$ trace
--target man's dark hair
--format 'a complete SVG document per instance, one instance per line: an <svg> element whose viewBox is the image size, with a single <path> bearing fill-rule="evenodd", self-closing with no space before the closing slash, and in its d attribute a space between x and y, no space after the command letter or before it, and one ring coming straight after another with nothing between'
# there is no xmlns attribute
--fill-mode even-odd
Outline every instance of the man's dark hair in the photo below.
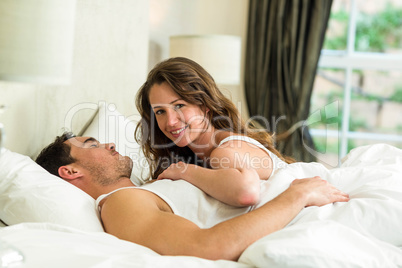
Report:
<svg viewBox="0 0 402 268"><path fill-rule="evenodd" d="M57 136L54 142L49 145L42 150L36 159L36 163L43 167L45 169L52 174L60 177L58 171L59 167L70 164L75 162L75 160L70 154L71 147L63 142L76 136L70 132L64 132L61 136Z"/></svg>

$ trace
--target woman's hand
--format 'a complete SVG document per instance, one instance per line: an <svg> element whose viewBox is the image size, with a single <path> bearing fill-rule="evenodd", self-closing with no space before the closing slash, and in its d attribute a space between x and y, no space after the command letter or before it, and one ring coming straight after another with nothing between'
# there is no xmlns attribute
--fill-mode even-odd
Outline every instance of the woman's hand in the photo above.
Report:
<svg viewBox="0 0 402 268"><path fill-rule="evenodd" d="M337 202L345 202L349 201L349 195L339 190L327 181L322 179L318 176L315 177L302 179L295 179L291 184L289 188L294 190L301 191L305 193L306 201L306 207L311 206L321 206L332 203Z"/></svg>
<svg viewBox="0 0 402 268"><path fill-rule="evenodd" d="M168 179L173 180L177 180L181 179L185 180L185 174L191 164L187 164L183 162L179 161L181 162L171 164L171 165L158 176L157 180Z"/></svg>
<svg viewBox="0 0 402 268"><path fill-rule="evenodd" d="M233 168L213 169L206 168L192 164L188 164L181 162L174 164L172 164L158 176L157 180L167 179L176 180L184 180L192 184L211 196L220 201L233 206L240 207L251 206L256 204L260 197L260 180L257 171L253 169L241 169L241 170Z"/></svg>

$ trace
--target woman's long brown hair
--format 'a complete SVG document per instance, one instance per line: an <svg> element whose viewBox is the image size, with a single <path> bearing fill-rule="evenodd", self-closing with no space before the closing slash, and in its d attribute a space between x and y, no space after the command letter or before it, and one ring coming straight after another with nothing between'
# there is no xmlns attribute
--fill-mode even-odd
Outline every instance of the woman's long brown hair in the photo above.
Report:
<svg viewBox="0 0 402 268"><path fill-rule="evenodd" d="M149 100L150 90L155 83L159 85L165 82L186 102L202 107L206 107L210 111L206 114L209 123L216 129L232 132L236 134L248 136L258 141L269 150L288 163L294 162L294 160L283 156L275 149L273 135L262 129L258 129L252 124L246 125L234 103L222 94L211 75L202 67L195 62L189 59L181 57L176 57L165 60L156 65L149 73L146 81L142 86L137 94L136 101L137 108L142 118L136 128L135 135L136 140L141 144L145 156L150 163L150 171L152 178L156 178L165 169L172 163L179 161L196 164L197 161L194 153L187 147L177 147L159 128Z"/></svg>

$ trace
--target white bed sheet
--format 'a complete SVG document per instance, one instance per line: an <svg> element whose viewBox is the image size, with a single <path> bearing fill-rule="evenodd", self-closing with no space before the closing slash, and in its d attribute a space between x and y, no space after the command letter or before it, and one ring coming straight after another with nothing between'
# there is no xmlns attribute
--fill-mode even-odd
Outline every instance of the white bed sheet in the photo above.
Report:
<svg viewBox="0 0 402 268"><path fill-rule="evenodd" d="M361 147L352 151L344 160L340 168L328 170L323 165L316 163L295 163L279 171L264 185L269 187L269 195L264 197L269 200L286 189L293 179L319 175L350 195L351 201L332 204L321 207L313 207L305 208L287 227L256 242L247 249L240 258L241 262L261 267L267 266L272 267L402 267L402 150L383 144Z"/></svg>
<svg viewBox="0 0 402 268"><path fill-rule="evenodd" d="M304 209L286 228L260 239L245 250L238 262L224 261L211 261L193 257L181 257L161 256L149 249L114 237L105 233L92 233L53 224L26 223L0 228L0 238L19 248L26 256L26 267L282 267L402 267L402 150L386 145L380 145L361 147L351 152L344 161L341 168L329 170L317 163L297 163L279 171L265 184L269 189L269 194L263 198L269 200L287 188L293 179L319 175L350 194L351 202L330 204L323 207L312 207Z"/></svg>
<svg viewBox="0 0 402 268"><path fill-rule="evenodd" d="M87 268L91 267L102 268L149 267L211 267L240 268L249 267L247 265L235 262L222 260L216 261L212 261L194 257L178 256L162 256L147 248L130 242L124 241L106 233L98 232L86 232L76 229L59 225L46 223L24 223L2 228L0 228L0 239L7 242L20 250L25 256L25 268L51 268L55 267L60 268Z"/></svg>

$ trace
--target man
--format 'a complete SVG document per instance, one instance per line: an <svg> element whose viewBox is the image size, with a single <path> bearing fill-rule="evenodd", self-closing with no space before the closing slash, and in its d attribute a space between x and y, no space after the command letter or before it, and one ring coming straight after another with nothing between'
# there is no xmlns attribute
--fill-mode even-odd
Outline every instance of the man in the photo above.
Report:
<svg viewBox="0 0 402 268"><path fill-rule="evenodd" d="M349 201L348 196L318 177L296 180L291 184L289 188L277 197L256 209L231 207L209 197L197 188L182 180L174 181L164 180L137 187L129 180L132 163L130 158L119 155L114 144L100 144L96 139L89 137L75 137L69 133L64 133L41 152L36 161L51 173L60 177L81 189L100 202L102 220L105 231L120 238L148 247L163 255L184 255L195 256L214 260L218 259L237 260L245 249L257 240L284 227L306 206L320 206L334 202ZM206 225L202 228L187 218L197 221L197 217L208 218ZM215 216L220 215L222 209L228 213L235 212L232 216L225 216L215 220ZM203 204L209 204L213 208L220 207L214 211L203 208ZM100 201L99 196L115 191ZM191 205L192 195L197 201ZM181 198L190 192L187 198Z"/></svg>

